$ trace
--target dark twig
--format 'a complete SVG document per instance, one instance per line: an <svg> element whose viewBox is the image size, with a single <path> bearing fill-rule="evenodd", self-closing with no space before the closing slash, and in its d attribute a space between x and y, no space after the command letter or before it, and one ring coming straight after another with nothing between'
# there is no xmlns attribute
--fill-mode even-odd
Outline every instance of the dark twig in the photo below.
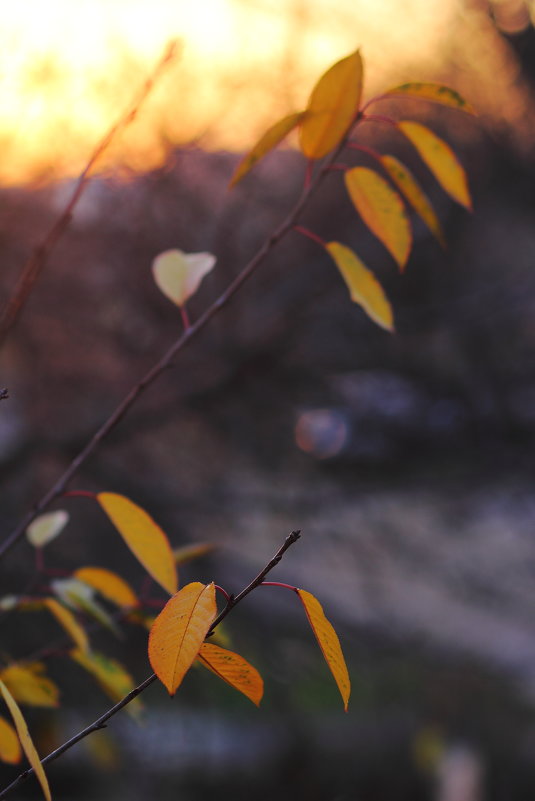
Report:
<svg viewBox="0 0 535 801"><path fill-rule="evenodd" d="M15 289L0 319L0 348L17 321L39 276L46 264L55 246L70 223L75 208L91 178L91 173L95 164L101 157L117 134L126 128L136 117L140 108L147 98L163 70L175 57L177 49L176 43L172 42L157 65L151 77L147 79L137 97L128 110L115 125L113 125L96 147L78 178L73 192L63 211L51 228L39 246L37 246L24 265Z"/></svg>
<svg viewBox="0 0 535 801"><path fill-rule="evenodd" d="M8 390L7 388L4 388L0 389L0 400L9 398Z"/></svg>
<svg viewBox="0 0 535 801"><path fill-rule="evenodd" d="M45 766L59 757L87 736L92 733L105 728L108 721L156 681L157 676L153 674L132 690L122 699L91 724L76 734L41 760L41 764ZM214 620L206 636L210 636L219 623L228 615L231 610L261 583L265 577L281 560L284 554L300 537L300 531L292 531L275 555L257 576L236 596L230 596L226 605L220 614ZM34 768L29 768L23 772L10 784L0 792L0 799L4 798L34 774Z"/></svg>

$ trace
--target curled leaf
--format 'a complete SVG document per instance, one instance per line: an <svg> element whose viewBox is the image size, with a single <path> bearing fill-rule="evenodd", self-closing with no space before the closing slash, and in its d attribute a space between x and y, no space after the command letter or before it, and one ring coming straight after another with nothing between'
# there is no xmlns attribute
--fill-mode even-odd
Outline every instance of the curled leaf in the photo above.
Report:
<svg viewBox="0 0 535 801"><path fill-rule="evenodd" d="M59 535L67 523L69 518L68 512L64 510L59 510L52 512L43 514L37 517L28 527L26 531L26 535L29 542L35 547L42 547Z"/></svg>
<svg viewBox="0 0 535 801"><path fill-rule="evenodd" d="M103 568L95 567L83 567L76 570L73 574L74 577L97 590L103 596L108 600L120 607L135 607L140 604L134 592L126 581L117 574L112 571Z"/></svg>
<svg viewBox="0 0 535 801"><path fill-rule="evenodd" d="M344 175L346 187L353 204L367 226L380 240L403 270L409 257L412 241L411 229L405 207L400 197L376 171L365 167L356 167L346 171Z"/></svg>
<svg viewBox="0 0 535 801"><path fill-rule="evenodd" d="M470 114L475 114L474 110L468 102L456 91L446 86L434 83L410 82L390 89L385 95L398 96L406 96L435 102L447 106L459 109Z"/></svg>
<svg viewBox="0 0 535 801"><path fill-rule="evenodd" d="M439 220L430 202L418 183L408 168L397 159L390 155L383 155L381 160L390 177L410 204L442 246L445 247L445 240Z"/></svg>
<svg viewBox="0 0 535 801"><path fill-rule="evenodd" d="M89 650L89 641L86 632L76 619L69 609L68 609L53 598L45 598L43 604L51 613L69 635L77 646L83 651Z"/></svg>
<svg viewBox="0 0 535 801"><path fill-rule="evenodd" d="M216 256L206 252L187 254L177 249L172 249L161 253L154 260L152 266L153 276L156 283L161 292L176 305L181 306L197 291L203 278L212 270L216 262Z"/></svg>
<svg viewBox="0 0 535 801"><path fill-rule="evenodd" d="M14 722L21 745L30 763L41 786L44 795L47 801L51 801L51 795L49 786L41 761L30 736L26 722L15 700L4 682L0 679L0 690Z"/></svg>
<svg viewBox="0 0 535 801"><path fill-rule="evenodd" d="M32 706L47 707L57 707L59 703L59 689L45 674L45 665L39 662L28 662L26 663L13 663L0 671L0 678L5 684L11 693L18 702Z"/></svg>
<svg viewBox="0 0 535 801"><path fill-rule="evenodd" d="M408 120L397 122L398 128L409 139L444 190L455 200L471 211L472 206L466 174L462 166L453 151L448 144L428 128L420 123Z"/></svg>
<svg viewBox="0 0 535 801"><path fill-rule="evenodd" d="M263 695L263 680L257 670L241 656L211 643L203 643L197 657L202 664L222 679L251 700L258 707Z"/></svg>
<svg viewBox="0 0 535 801"><path fill-rule="evenodd" d="M335 262L350 291L351 299L360 305L372 320L385 329L390 331L394 331L392 308L384 293L383 289L373 274L363 263L351 249L338 242L331 242L324 245L327 251Z"/></svg>
<svg viewBox="0 0 535 801"><path fill-rule="evenodd" d="M303 119L305 112L295 112L281 119L267 130L253 147L239 163L234 173L230 182L231 187L238 183L253 167L262 158L270 151L276 147Z"/></svg>
<svg viewBox="0 0 535 801"><path fill-rule="evenodd" d="M318 81L311 94L301 126L300 135L300 146L303 153L308 159L320 159L337 146L348 131L358 112L362 92L363 74L363 65L360 51L356 52L334 64Z"/></svg>
<svg viewBox="0 0 535 801"><path fill-rule="evenodd" d="M344 703L344 709L347 711L351 687L347 668L338 637L332 625L326 618L321 605L314 595L304 590L298 589L297 593L304 607L309 622L329 668L336 682Z"/></svg>
<svg viewBox="0 0 535 801"><path fill-rule="evenodd" d="M164 532L146 512L127 498L118 494L105 492L97 494L97 499L101 506L123 538L132 552L152 577L170 594L176 593L178 581L175 562L169 542Z"/></svg>
<svg viewBox="0 0 535 801"><path fill-rule="evenodd" d="M15 730L5 718L0 716L0 760L10 764L16 764L20 762L22 758L22 752L19 739Z"/></svg>
<svg viewBox="0 0 535 801"><path fill-rule="evenodd" d="M169 600L154 622L149 635L148 655L153 670L167 689L170 695L174 695L183 678L193 663L215 617L216 611L215 588L213 583L205 585L196 581L185 586Z"/></svg>

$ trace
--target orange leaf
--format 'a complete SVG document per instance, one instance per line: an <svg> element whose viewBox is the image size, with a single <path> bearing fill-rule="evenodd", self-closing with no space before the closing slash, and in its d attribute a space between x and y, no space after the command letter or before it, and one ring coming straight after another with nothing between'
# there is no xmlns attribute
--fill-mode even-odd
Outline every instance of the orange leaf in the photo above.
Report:
<svg viewBox="0 0 535 801"><path fill-rule="evenodd" d="M77 621L72 612L53 598L45 598L42 603L51 613L70 636L76 645L83 651L87 651L89 647L89 641L86 633L82 626Z"/></svg>
<svg viewBox="0 0 535 801"><path fill-rule="evenodd" d="M310 624L329 668L336 682L343 700L345 712L347 710L351 687L347 668L338 637L333 627L325 616L321 605L312 594L299 588L297 592L304 607Z"/></svg>
<svg viewBox="0 0 535 801"><path fill-rule="evenodd" d="M448 87L439 84L431 83L411 82L396 87L385 93L386 95L399 96L407 96L430 101L462 110L470 114L475 114L474 110L468 102L456 91Z"/></svg>
<svg viewBox="0 0 535 801"><path fill-rule="evenodd" d="M47 801L51 801L51 797L49 785L42 765L39 757L29 733L25 720L16 702L5 684L0 679L0 690L14 722L21 745L30 763L41 786L44 795Z"/></svg>
<svg viewBox="0 0 535 801"><path fill-rule="evenodd" d="M350 292L351 299L362 307L371 319L384 328L390 331L394 331L392 310L381 286L372 272L368 269L351 249L337 242L330 242L324 246L335 262L347 285Z"/></svg>
<svg viewBox="0 0 535 801"><path fill-rule="evenodd" d="M74 577L97 590L103 596L120 607L135 607L140 604L134 592L125 580L117 574L107 569L95 567L84 567L76 570L73 574Z"/></svg>
<svg viewBox="0 0 535 801"><path fill-rule="evenodd" d="M0 759L6 763L17 764L22 759L22 753L19 739L16 732L8 721L4 717L0 717Z"/></svg>
<svg viewBox="0 0 535 801"><path fill-rule="evenodd" d="M58 688L49 678L44 675L45 667L41 662L27 662L29 663L13 664L9 665L0 672L0 679L5 683L16 700L27 705L46 707L58 707L59 692Z"/></svg>
<svg viewBox="0 0 535 801"><path fill-rule="evenodd" d="M263 693L263 680L257 670L241 656L211 643L203 643L197 658L202 664L222 679L251 700L255 705L259 706Z"/></svg>
<svg viewBox="0 0 535 801"><path fill-rule="evenodd" d="M344 176L347 190L357 211L371 231L376 235L389 251L398 264L403 271L409 256L412 242L412 236L409 222L405 207L400 197L376 171L365 167L356 167L346 171Z"/></svg>
<svg viewBox="0 0 535 801"><path fill-rule="evenodd" d="M445 247L445 240L440 223L434 210L430 202L418 183L408 168L397 159L390 155L383 155L381 160L390 177L407 200L442 246Z"/></svg>
<svg viewBox="0 0 535 801"><path fill-rule="evenodd" d="M455 200L470 211L472 206L467 180L466 173L449 145L428 128L420 123L406 120L397 123L399 129L409 139L444 190Z"/></svg>
<svg viewBox="0 0 535 801"><path fill-rule="evenodd" d="M169 600L154 622L149 635L148 654L152 668L167 689L170 695L174 695L183 678L196 658L216 613L215 588L213 583L205 585L196 581L185 586Z"/></svg>
<svg viewBox="0 0 535 801"><path fill-rule="evenodd" d="M284 117L266 131L254 146L239 163L233 175L229 185L231 187L240 181L253 167L257 162L273 149L300 123L304 116L305 112L296 112Z"/></svg>
<svg viewBox="0 0 535 801"><path fill-rule="evenodd" d="M127 498L118 494L106 492L97 494L97 499L105 512L124 539L129 548L152 577L170 594L176 593L178 581L174 557L168 539L162 530L146 512Z"/></svg>
<svg viewBox="0 0 535 801"><path fill-rule="evenodd" d="M356 52L334 64L320 79L312 91L301 127L300 136L300 147L305 156L310 159L322 158L339 144L349 129L358 111L362 92L363 64L359 51Z"/></svg>

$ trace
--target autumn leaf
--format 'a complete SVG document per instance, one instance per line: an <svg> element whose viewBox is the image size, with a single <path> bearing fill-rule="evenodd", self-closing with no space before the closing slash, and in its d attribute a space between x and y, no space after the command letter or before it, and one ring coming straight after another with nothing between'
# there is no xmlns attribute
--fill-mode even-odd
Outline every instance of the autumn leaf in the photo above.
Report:
<svg viewBox="0 0 535 801"><path fill-rule="evenodd" d="M19 739L16 732L11 725L5 718L0 716L0 760L10 764L16 764L20 762L22 758L22 753Z"/></svg>
<svg viewBox="0 0 535 801"><path fill-rule="evenodd" d="M88 637L84 629L78 622L70 610L61 604L54 598L45 598L42 603L50 612L69 635L77 646L83 651L87 651L89 647L89 642Z"/></svg>
<svg viewBox="0 0 535 801"><path fill-rule="evenodd" d="M21 703L33 706L48 707L57 707L59 703L59 689L45 674L45 665L39 662L28 662L9 665L0 672L0 677L16 700Z"/></svg>
<svg viewBox="0 0 535 801"><path fill-rule="evenodd" d="M459 109L470 114L475 114L474 110L468 102L456 91L446 86L433 83L411 82L393 88L387 91L384 95L411 97L431 101L447 106Z"/></svg>
<svg viewBox="0 0 535 801"><path fill-rule="evenodd" d="M135 607L140 604L134 592L126 581L116 573L107 569L96 567L83 567L76 570L73 574L74 577L95 589L108 600L120 607Z"/></svg>
<svg viewBox="0 0 535 801"><path fill-rule="evenodd" d="M449 145L428 128L420 123L408 121L399 121L397 125L400 131L409 139L444 190L455 200L469 210L472 210L472 206L466 174L463 168Z"/></svg>
<svg viewBox="0 0 535 801"><path fill-rule="evenodd" d="M2 680L0 680L0 690L14 722L21 745L30 763L41 786L44 795L47 801L51 801L51 795L49 785L42 765L39 757L29 733L27 725L21 711L9 690Z"/></svg>
<svg viewBox="0 0 535 801"><path fill-rule="evenodd" d="M149 635L148 655L153 670L167 689L170 695L174 695L183 678L194 661L215 617L216 611L215 588L213 583L205 585L196 581L185 586L169 600L154 622Z"/></svg>
<svg viewBox="0 0 535 801"><path fill-rule="evenodd" d="M209 253L204 252L187 254L177 249L172 249L161 253L154 260L152 265L153 277L160 291L169 299L178 306L182 306L198 289L202 280L213 268L216 262L216 257Z"/></svg>
<svg viewBox="0 0 535 801"><path fill-rule="evenodd" d="M300 129L300 146L303 153L308 159L318 159L323 157L338 145L348 131L358 112L362 92L363 72L363 64L359 51L335 63L320 79L312 91Z"/></svg>
<svg viewBox="0 0 535 801"><path fill-rule="evenodd" d="M74 577L63 579L56 579L50 583L51 588L61 601L75 611L80 611L92 617L118 637L122 636L119 628L114 620L103 607L94 597L95 593L94 589L87 584Z"/></svg>
<svg viewBox="0 0 535 801"><path fill-rule="evenodd" d="M350 292L351 299L360 305L372 320L385 329L390 331L394 330L392 309L381 286L373 274L363 263L351 249L338 242L330 242L325 245L327 252L331 255L347 285Z"/></svg>
<svg viewBox="0 0 535 801"><path fill-rule="evenodd" d="M106 492L97 494L97 499L104 510L125 541L132 552L152 577L170 594L176 593L178 582L175 562L169 542L165 534L148 513L124 496L113 493Z"/></svg>
<svg viewBox="0 0 535 801"><path fill-rule="evenodd" d="M69 520L69 514L64 510L58 510L53 512L43 514L37 517L28 527L26 531L26 535L29 542L36 548L42 547L59 535Z"/></svg>
<svg viewBox="0 0 535 801"><path fill-rule="evenodd" d="M203 643L197 657L199 662L248 698L258 707L263 695L263 680L257 670L241 656L211 643Z"/></svg>
<svg viewBox="0 0 535 801"><path fill-rule="evenodd" d="M172 551L177 565L182 565L194 559L204 556L214 550L217 546L212 543L196 543L189 545L179 546Z"/></svg>
<svg viewBox="0 0 535 801"><path fill-rule="evenodd" d="M130 674L117 660L109 658L102 654L94 651L86 652L79 649L72 649L69 653L70 657L96 679L100 687L112 701L117 702L134 689L135 684ZM141 707L139 699L135 699L127 706L127 711L135 717L139 714Z"/></svg>
<svg viewBox="0 0 535 801"><path fill-rule="evenodd" d="M383 165L392 180L441 245L442 247L446 246L443 232L437 216L430 202L418 183L408 168L392 155L385 155L380 157Z"/></svg>
<svg viewBox="0 0 535 801"><path fill-rule="evenodd" d="M347 712L349 698L351 689L349 675L338 637L332 625L326 618L320 603L312 594L299 588L297 592L304 607L308 619L329 668L336 682L344 703L344 708Z"/></svg>
<svg viewBox="0 0 535 801"><path fill-rule="evenodd" d="M412 242L411 229L405 207L399 196L376 171L365 167L356 167L346 171L344 175L346 187L353 204L367 226L380 239L403 271L409 256Z"/></svg>
<svg viewBox="0 0 535 801"><path fill-rule="evenodd" d="M270 151L276 147L304 118L305 112L295 112L283 118L269 128L252 148L239 163L233 175L229 185L232 187L242 179L253 167L262 158Z"/></svg>

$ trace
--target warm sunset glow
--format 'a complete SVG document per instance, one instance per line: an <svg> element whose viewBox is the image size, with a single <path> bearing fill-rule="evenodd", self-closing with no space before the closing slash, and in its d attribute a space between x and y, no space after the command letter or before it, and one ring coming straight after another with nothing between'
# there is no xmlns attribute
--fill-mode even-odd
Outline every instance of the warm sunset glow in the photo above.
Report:
<svg viewBox="0 0 535 801"><path fill-rule="evenodd" d="M3 7L0 85L0 181L4 184L53 179L80 172L97 143L130 104L172 38L181 41L182 53L159 81L135 122L123 132L106 154L101 166L121 166L139 171L162 164L170 147L193 140L205 147L239 150L249 146L258 133L278 116L302 107L316 78L329 64L361 46L367 66L367 94L414 75L429 80L439 69L460 15L460 0L431 3L427 0L310 0L165 0L47 0L31 0Z"/></svg>

